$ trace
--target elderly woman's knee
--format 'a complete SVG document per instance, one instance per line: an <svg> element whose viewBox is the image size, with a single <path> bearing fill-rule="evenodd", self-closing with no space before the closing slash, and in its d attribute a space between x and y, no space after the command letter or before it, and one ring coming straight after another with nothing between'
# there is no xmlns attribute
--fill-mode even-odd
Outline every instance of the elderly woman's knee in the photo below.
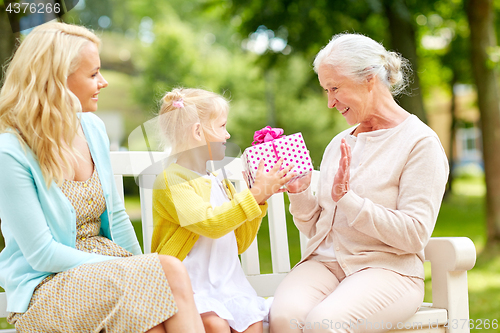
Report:
<svg viewBox="0 0 500 333"><path fill-rule="evenodd" d="M291 322L295 321L288 316L287 316L282 313L275 313L274 315L272 314L269 315L269 322L270 332L272 333L276 333L283 332L285 327L288 327L290 322Z"/></svg>
<svg viewBox="0 0 500 333"><path fill-rule="evenodd" d="M339 309L331 309L318 307L310 312L304 321L303 332L313 333L314 332L355 332L358 326L358 323L348 311L343 311Z"/></svg>
<svg viewBox="0 0 500 333"><path fill-rule="evenodd" d="M299 333L302 326L303 319L308 314L303 312L302 308L296 304L292 302L273 302L270 312L269 316L270 326L270 332L275 333L286 332L295 330Z"/></svg>

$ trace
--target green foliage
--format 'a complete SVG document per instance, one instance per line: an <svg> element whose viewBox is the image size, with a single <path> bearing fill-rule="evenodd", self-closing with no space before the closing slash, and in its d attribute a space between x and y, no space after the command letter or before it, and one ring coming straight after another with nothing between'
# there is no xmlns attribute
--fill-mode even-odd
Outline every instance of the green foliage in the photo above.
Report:
<svg viewBox="0 0 500 333"><path fill-rule="evenodd" d="M92 0L85 0L85 7L82 11L71 10L65 17L66 21L74 23L79 24L95 29L99 29L98 21L101 16L105 15L109 17L113 16L113 5L112 1Z"/></svg>
<svg viewBox="0 0 500 333"><path fill-rule="evenodd" d="M299 56L275 55L272 61L273 66L258 66L264 58L252 53L242 50L240 38L235 29L217 21L223 6L208 6L201 15L192 18L179 9L172 10L175 4L167 9L160 10L162 19L154 21L155 42L148 46L143 46L142 74L139 79L140 83L134 93L136 99L146 110L157 109L158 102L164 93L176 87L195 87L207 89L224 95L231 100L231 108L228 125L228 130L232 136L231 140L243 149L251 144L254 131L268 125L282 127L287 135L301 131L304 135L316 167L318 167L324 149L328 143L339 130L339 123L344 124L344 120L339 121L339 116L326 108L326 99L322 94L310 65L311 59L307 60Z"/></svg>
<svg viewBox="0 0 500 333"><path fill-rule="evenodd" d="M375 21L381 22L377 19L382 9L381 4L377 1L329 1L325 0L312 2L307 0L287 1L269 0L233 0L232 5L228 10L227 15L232 18L239 17L242 23L238 26L242 32L247 33L254 31L260 25L264 25L270 29L277 31L280 27L284 27L288 32L288 42L293 48L310 56L316 53L336 33L344 31L354 31L368 33L367 27L376 27ZM371 32L375 39L379 39L384 33L379 26ZM364 22L370 23L366 26Z"/></svg>
<svg viewBox="0 0 500 333"><path fill-rule="evenodd" d="M463 164L455 167L453 171L454 175L456 179L469 180L475 181L479 179L484 186L484 170L478 164L474 163L466 163L468 164Z"/></svg>
<svg viewBox="0 0 500 333"><path fill-rule="evenodd" d="M0 329L13 329L16 328L12 325L8 324L5 318L0 318Z"/></svg>
<svg viewBox="0 0 500 333"><path fill-rule="evenodd" d="M155 32L156 36L154 45L150 46L143 77L143 84L142 89L137 90L139 101L145 105L151 105L162 94L167 90L175 86L191 86L197 81L196 77L200 74L195 71L195 64L200 55L195 43L196 37L189 27L181 23L172 15L165 21L157 25Z"/></svg>
<svg viewBox="0 0 500 333"><path fill-rule="evenodd" d="M449 90L450 85L457 83L470 83L472 79L471 76L471 68L469 58L469 32L467 20L463 7L462 1L458 0L441 0L433 2L432 6L428 6L424 12L420 11L415 13L415 19L419 26L418 33L418 38L421 42L418 49L421 72L420 76L423 90L427 97L430 91L438 87L444 87Z"/></svg>

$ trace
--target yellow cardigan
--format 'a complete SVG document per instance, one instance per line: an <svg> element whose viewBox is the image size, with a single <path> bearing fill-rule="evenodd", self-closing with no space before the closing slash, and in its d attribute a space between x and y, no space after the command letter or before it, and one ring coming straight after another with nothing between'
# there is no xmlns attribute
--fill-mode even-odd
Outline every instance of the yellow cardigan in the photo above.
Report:
<svg viewBox="0 0 500 333"><path fill-rule="evenodd" d="M174 256L183 261L201 235L215 239L219 238L234 230L237 242L239 254L243 253L251 244L255 237L260 226L261 222L267 211L267 203L259 206L249 189L236 193L230 181L224 180L225 189L230 201L225 203L221 206L213 208L210 203L211 181L188 169L173 163L156 178L153 191L153 215L154 227L151 247L151 251Z"/></svg>

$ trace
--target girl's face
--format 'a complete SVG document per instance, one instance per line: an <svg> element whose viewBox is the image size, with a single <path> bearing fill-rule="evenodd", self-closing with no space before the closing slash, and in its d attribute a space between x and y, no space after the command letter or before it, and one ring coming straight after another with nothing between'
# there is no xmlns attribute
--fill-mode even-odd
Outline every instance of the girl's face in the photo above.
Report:
<svg viewBox="0 0 500 333"><path fill-rule="evenodd" d="M212 128L204 131L205 138L207 143L209 155L210 160L222 160L225 156L226 145L226 140L230 138L230 134L226 131L227 118L227 114L223 114L215 120L212 125Z"/></svg>
<svg viewBox="0 0 500 333"><path fill-rule="evenodd" d="M108 83L103 77L100 72L100 68L101 64L97 47L93 42L88 42L83 48L80 54L80 63L76 71L68 76L67 83L68 87L78 98L81 104L83 112L91 112L97 110L98 96L100 89L107 87Z"/></svg>
<svg viewBox="0 0 500 333"><path fill-rule="evenodd" d="M330 65L323 64L319 67L318 76L320 83L327 93L328 97L328 107L337 109L345 118L348 124L352 126L368 119L371 115L370 101L371 99L369 95L370 91L370 85L366 82L359 83L343 75L334 67Z"/></svg>

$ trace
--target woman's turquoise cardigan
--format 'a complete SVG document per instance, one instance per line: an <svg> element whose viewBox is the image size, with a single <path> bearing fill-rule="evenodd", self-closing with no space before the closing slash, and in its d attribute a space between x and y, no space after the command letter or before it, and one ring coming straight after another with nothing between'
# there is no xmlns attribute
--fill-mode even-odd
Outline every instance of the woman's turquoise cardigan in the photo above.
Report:
<svg viewBox="0 0 500 333"><path fill-rule="evenodd" d="M24 150L16 136L10 133L2 133L0 137L0 210L1 228L6 246L0 254L0 285L5 289L7 296L7 312L26 312L35 287L48 275L69 270L80 265L112 260L117 258L96 254L83 252L75 249L76 233L76 213L70 202L55 183L47 187L36 157L27 146ZM101 217L101 234L134 254L142 254L133 228L115 185L109 154L109 142L103 122L92 113L81 113L80 117L84 133L102 186L107 208Z"/></svg>

